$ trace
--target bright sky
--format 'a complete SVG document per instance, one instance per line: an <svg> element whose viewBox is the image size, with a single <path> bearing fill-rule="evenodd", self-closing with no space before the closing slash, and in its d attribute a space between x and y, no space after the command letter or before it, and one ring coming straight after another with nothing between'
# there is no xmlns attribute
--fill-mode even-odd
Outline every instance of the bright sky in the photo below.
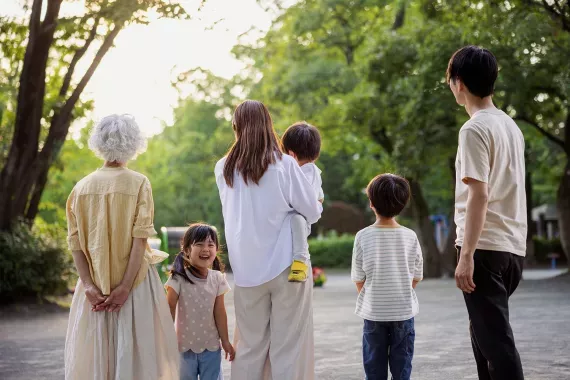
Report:
<svg viewBox="0 0 570 380"><path fill-rule="evenodd" d="M176 73L197 67L207 69L219 76L230 78L244 66L232 57L231 50L238 41L239 36L253 27L264 31L270 27L273 15L264 11L255 0L207 0L204 7L200 12L195 12L201 0L181 0L186 10L193 15L193 20L154 20L148 25L132 25L120 33L116 41L115 48L108 53L92 78L83 95L84 99L95 99L95 109L90 118L95 120L112 113L129 113L134 115L142 129L150 135L160 132L163 122L172 123L172 107L177 104L178 95L171 85ZM0 15L23 16L22 0L1 0ZM61 11L65 14L81 12L82 0L67 4ZM87 122L83 119L74 126L75 131ZM77 71L84 72L85 62Z"/></svg>

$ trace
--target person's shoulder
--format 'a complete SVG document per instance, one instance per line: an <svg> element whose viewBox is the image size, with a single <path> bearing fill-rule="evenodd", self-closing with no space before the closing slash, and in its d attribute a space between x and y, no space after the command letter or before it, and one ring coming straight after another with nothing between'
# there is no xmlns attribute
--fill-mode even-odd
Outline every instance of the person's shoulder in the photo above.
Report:
<svg viewBox="0 0 570 380"><path fill-rule="evenodd" d="M150 182L147 176L141 173L127 168L124 172L120 173L123 175L127 177L130 177L137 180L141 182L146 182L150 183Z"/></svg>
<svg viewBox="0 0 570 380"><path fill-rule="evenodd" d="M475 116L464 123L460 130L460 134L467 132L474 132L478 134L484 133L485 131L489 129L489 122L479 117Z"/></svg>
<svg viewBox="0 0 570 380"><path fill-rule="evenodd" d="M77 195L81 194L83 189L89 188L91 184L98 181L100 175L100 171L99 170L95 170L77 182L72 191L73 193Z"/></svg>
<svg viewBox="0 0 570 380"><path fill-rule="evenodd" d="M278 158L276 161L286 166L294 165L298 165L297 161L291 156L287 154L283 153L281 159Z"/></svg>
<svg viewBox="0 0 570 380"><path fill-rule="evenodd" d="M218 270L210 269L209 270L209 274L210 278L212 278L215 283L218 284L222 283L225 281L226 277L225 273L222 272Z"/></svg>
<svg viewBox="0 0 570 380"><path fill-rule="evenodd" d="M368 226L358 231L355 236L355 240L359 240L374 233L377 228L371 225L372 226Z"/></svg>
<svg viewBox="0 0 570 380"><path fill-rule="evenodd" d="M400 229L401 233L405 236L416 239L416 240L418 239L417 235L415 231L407 227L403 226L401 226Z"/></svg>
<svg viewBox="0 0 570 380"><path fill-rule="evenodd" d="M225 156L218 160L215 166L215 172L222 171L224 166L227 159L227 156Z"/></svg>
<svg viewBox="0 0 570 380"><path fill-rule="evenodd" d="M314 175L315 176L319 176L322 172L315 163L311 162L309 163L307 163L302 166L301 167L304 173L310 173Z"/></svg>

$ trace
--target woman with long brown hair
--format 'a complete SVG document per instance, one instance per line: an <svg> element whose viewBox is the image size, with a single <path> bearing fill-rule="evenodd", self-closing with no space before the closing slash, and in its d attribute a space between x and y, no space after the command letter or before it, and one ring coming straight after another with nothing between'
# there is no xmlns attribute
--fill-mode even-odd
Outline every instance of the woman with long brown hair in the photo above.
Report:
<svg viewBox="0 0 570 380"><path fill-rule="evenodd" d="M320 217L322 208L313 189L294 159L282 153L269 111L260 101L247 100L237 107L234 114L233 124L236 140L226 156L217 163L215 173L223 209L226 242L235 282L235 308L238 339L236 350L236 357L232 364L232 380L259 380L270 378L274 380L312 380L314 376L314 353L311 279L304 283L288 283L288 275L293 256L290 218L294 211L304 216L309 223L315 223Z"/></svg>

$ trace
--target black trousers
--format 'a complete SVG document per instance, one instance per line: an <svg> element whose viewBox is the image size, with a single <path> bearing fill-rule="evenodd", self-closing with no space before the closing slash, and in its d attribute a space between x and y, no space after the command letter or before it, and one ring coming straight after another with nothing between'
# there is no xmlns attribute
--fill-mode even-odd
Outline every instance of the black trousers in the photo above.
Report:
<svg viewBox="0 0 570 380"><path fill-rule="evenodd" d="M506 252L482 250L476 250L474 256L474 275L475 291L470 294L464 293L464 297L470 320L470 330L471 340L480 380L523 380L524 378L520 357L515 345L513 333L509 321L509 313L508 300L517 287L522 277L523 257ZM462 249L458 246L458 255Z"/></svg>

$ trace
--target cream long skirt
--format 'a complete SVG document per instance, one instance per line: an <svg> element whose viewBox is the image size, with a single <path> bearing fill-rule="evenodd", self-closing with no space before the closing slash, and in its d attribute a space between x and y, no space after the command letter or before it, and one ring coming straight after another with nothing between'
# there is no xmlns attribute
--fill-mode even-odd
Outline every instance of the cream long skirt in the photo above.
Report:
<svg viewBox="0 0 570 380"><path fill-rule="evenodd" d="M85 295L83 283L78 281L70 312L65 347L65 380L179 380L179 356L175 331L163 287L155 267L151 266L145 280L134 289L119 312L92 312L90 304Z"/></svg>

